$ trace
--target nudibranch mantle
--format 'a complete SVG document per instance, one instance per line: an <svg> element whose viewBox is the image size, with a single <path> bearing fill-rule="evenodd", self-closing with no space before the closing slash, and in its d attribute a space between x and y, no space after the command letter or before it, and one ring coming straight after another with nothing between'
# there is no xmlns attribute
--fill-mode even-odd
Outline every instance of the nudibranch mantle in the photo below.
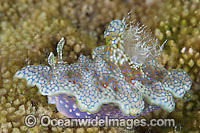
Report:
<svg viewBox="0 0 200 133"><path fill-rule="evenodd" d="M54 54L50 53L48 60L50 67L41 65L35 66L31 65L23 68L15 73L15 77L27 80L27 85L32 87L36 85L42 95L47 95L48 97L49 103L56 104L58 111L69 117L78 117L96 116L94 115L102 116L108 114L113 117L131 117L140 114L144 114L160 107L161 108L169 112L173 111L175 106L174 98L179 99L183 98L185 94L189 91L192 83L190 78L182 69L167 70L159 65L155 58L161 52L163 45L159 48L157 42L150 38L148 39L149 35L144 32L144 27L140 27L137 25L126 25L124 20L113 20L105 31L104 35L107 45L98 47L92 51L92 59L88 59L86 56L82 55L79 58L78 63L64 65L62 58L62 49L65 42L63 37L57 45L57 54L58 60L56 66L54 60Z"/></svg>

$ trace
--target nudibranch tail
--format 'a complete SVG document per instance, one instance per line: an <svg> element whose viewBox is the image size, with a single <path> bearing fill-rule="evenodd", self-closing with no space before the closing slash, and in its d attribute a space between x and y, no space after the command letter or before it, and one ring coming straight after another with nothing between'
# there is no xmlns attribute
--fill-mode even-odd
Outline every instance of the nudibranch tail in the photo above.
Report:
<svg viewBox="0 0 200 133"><path fill-rule="evenodd" d="M139 26L139 24L126 24L125 19L123 21L117 20L112 21L104 33L107 45L98 47L92 51L92 60L83 55L80 56L77 63L64 65L62 58L62 51L65 41L62 37L57 46L57 63L55 63L54 54L51 52L48 58L48 62L49 66L44 66L40 65L36 66L31 65L27 66L16 72L15 77L19 78L23 78L27 80L27 85L32 86L37 86L41 95L48 95L48 102L52 104L56 104L58 111L68 117L81 118L89 117L92 118L96 116L102 117L109 116L115 118L134 118L140 115L144 115L157 109L163 109L169 112L173 111L175 106L176 99L185 100L185 101L191 98L189 92L192 83L190 78L182 69L167 70L158 64L158 62L154 58L159 55L164 45L165 44L159 45L157 40L151 38L151 35L146 33L145 26Z"/></svg>
<svg viewBox="0 0 200 133"><path fill-rule="evenodd" d="M106 29L104 33L104 37L106 40L106 44L110 45L110 48L114 47L115 48L124 48L119 45L123 44L123 37L125 29L125 25L123 24L121 20L113 20L109 25L107 29Z"/></svg>

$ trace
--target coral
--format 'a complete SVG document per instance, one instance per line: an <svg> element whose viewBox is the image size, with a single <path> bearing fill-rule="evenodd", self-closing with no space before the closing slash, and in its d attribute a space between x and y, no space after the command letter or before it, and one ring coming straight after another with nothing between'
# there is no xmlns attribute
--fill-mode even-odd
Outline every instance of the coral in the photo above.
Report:
<svg viewBox="0 0 200 133"><path fill-rule="evenodd" d="M155 2L150 5L143 5L145 8L144 12L138 13L141 22L150 26L151 30L152 28L156 37L157 36L160 42L164 42L167 38L168 41L164 47L164 50L159 61L161 64L167 68L180 68L187 72L191 78L193 82L193 84L191 88L191 92L193 96L192 100L186 103L178 102L176 108L175 107L176 112L172 112L172 113L168 115L168 119L172 117L176 119L178 124L176 129L181 132L182 131L186 132L193 131L199 131L198 127L200 123L200 118L198 117L199 111L199 105L200 101L199 97L200 95L199 91L200 77L200 71L199 60L200 58L199 53L200 49L199 40L199 35L200 37L199 31L200 27L199 26L200 19L199 14L199 9L200 5L199 0L190 0L192 1L184 0L183 1L163 0L165 1ZM159 116L164 112L161 112L157 114Z"/></svg>
<svg viewBox="0 0 200 133"><path fill-rule="evenodd" d="M24 81L13 79L13 76L16 71L23 66L29 64L37 64L45 62L45 58L49 52L49 51L54 50L55 44L61 36L65 37L67 41L64 47L65 53L63 53L63 58L70 62L78 57L81 53L85 53L84 48L88 51L94 47L96 41L88 36L88 35L77 32L73 25L69 22L70 20L63 15L59 13L59 5L54 2L54 4L50 4L49 2L45 1L38 2L30 1L25 1L21 0L16 2L12 1L0 1L0 20L1 18L0 27L0 52L0 94L1 98L0 113L0 127L1 131L9 132L14 131L25 132L29 130L24 124L24 116L31 113L35 114L38 118L42 114L47 114L51 116L56 113L55 106L47 105L47 101L45 97L38 97L37 87L27 88ZM32 130L38 130L47 131L52 129L41 128L39 124Z"/></svg>
<svg viewBox="0 0 200 133"><path fill-rule="evenodd" d="M33 64L47 63L46 57L49 52L55 49L57 41L64 35L67 44L64 47L63 59L70 63L74 62L81 53L87 54L91 53L91 49L95 47L98 35L93 35L101 30L103 32L105 24L111 20L112 20L113 14L116 13L114 16L121 16L129 11L127 8L121 8L126 4L120 4L120 11L122 12L115 13L118 9L113 6L111 11L109 1L107 1L106 8L104 2L99 2L98 7L99 11L91 15L87 16L87 7L94 8L95 1L91 6L91 1L84 1L80 4L75 1L65 0L53 1L55 0L44 0L40 1L30 0L6 1L2 0L0 3L0 20L1 18L0 27L0 52L0 93L1 97L0 116L0 127L1 131L15 132L16 131L22 132L31 131L36 131L40 130L44 132L52 131L52 130L56 131L56 128L42 128L38 125L32 130L27 128L24 124L23 120L24 116L32 112L34 114L38 117L39 114L45 114L50 111L49 115L56 114L55 106L47 105L47 101L45 97L38 97L39 95L36 87L27 88L24 81L11 78L15 72L24 65ZM19 105L24 105L25 113L20 114ZM86 24L90 22L90 18L95 18L90 25ZM87 32L83 33L80 29L87 31L93 31L93 33ZM110 2L117 7L118 3ZM109 11L109 17L104 13ZM105 16L109 20L105 21ZM13 115L16 110L18 113ZM78 10L81 6L82 10ZM76 129L71 130L76 132ZM93 28L87 28L88 26ZM41 112L38 112L39 108ZM100 129L96 130L100 132ZM110 131L108 129L104 131Z"/></svg>
<svg viewBox="0 0 200 133"><path fill-rule="evenodd" d="M26 87L24 80L12 79L14 73L22 67L31 64L37 65L42 63L47 64L47 57L50 51L56 50L56 44L61 37L64 36L66 43L64 47L63 60L72 63L78 58L81 53L90 55L91 51L90 49L95 48L94 44L103 43L103 32L110 21L116 19L122 19L129 11L133 11L132 15L136 16L135 18L155 31L162 33L157 35L160 41L165 41L166 36L170 36L171 42L168 38L168 43L164 49L162 55L162 59L158 61L166 68L182 68L189 73L192 79L197 83L199 83L199 50L198 40L199 4L199 0L183 1L161 0L157 1L153 0L139 1L111 1L95 1L87 0L82 2L66 0L43 0L39 1L31 0L24 0L10 1L2 0L0 3L0 39L0 94L1 98L0 109L0 130L9 132L14 131L25 132L28 130L31 132L39 131L46 132L60 132L60 129L50 127L46 128L42 128L38 125L33 129L29 129L24 125L23 118L20 113L25 115L31 113L36 114L37 118L41 114L48 114L53 117L57 117L64 118L56 111L55 107L47 103L47 99L39 94L37 87ZM177 127L176 131L198 131L200 122L199 112L200 94L198 90L199 84L193 84L192 89L193 99L187 103L180 102L176 103L175 111L170 114L159 110L145 116L144 117L149 119L153 117L160 118L173 118L177 119ZM116 132L116 129L104 128L92 128L93 132ZM155 131L154 128L139 128L137 132L146 131ZM158 128L158 132L165 129L172 132L175 128ZM76 132L76 128L68 128L64 132ZM85 132L89 132L89 130L81 128ZM173 21L178 23L171 25ZM179 11L174 13L174 10ZM169 43L171 47L167 46ZM181 34L179 34L181 29Z"/></svg>
<svg viewBox="0 0 200 133"><path fill-rule="evenodd" d="M127 15L132 9L130 8L133 8L135 1L136 0L132 1L132 5L131 7L127 1L115 0L116 1L108 0L103 1L93 0L85 0L80 3L79 1L67 2L63 2L63 5L70 5L67 7L62 7L61 10L63 14L71 18L73 23L77 26L77 28L85 32L90 34L98 40L99 41L97 42L102 44L103 38L103 33L105 29L107 24L111 21L115 19L120 19ZM73 14L69 14L68 11L73 12Z"/></svg>
<svg viewBox="0 0 200 133"><path fill-rule="evenodd" d="M200 84L200 79L199 81L200 73L200 69L199 62L200 54L199 56L200 47L198 43L200 39L199 32L199 23L200 19L199 14L199 9L200 5L198 0L187 1L187 0L183 1L179 1L165 0L164 2L156 3L153 5L159 9L157 12L150 6L141 17L142 22L149 25L154 31L156 37L158 37L159 41L163 43L166 39L168 40L164 49L163 58L162 64L166 65L170 68L181 68L188 72L191 78L195 83ZM149 19L151 18L157 18L155 19Z"/></svg>

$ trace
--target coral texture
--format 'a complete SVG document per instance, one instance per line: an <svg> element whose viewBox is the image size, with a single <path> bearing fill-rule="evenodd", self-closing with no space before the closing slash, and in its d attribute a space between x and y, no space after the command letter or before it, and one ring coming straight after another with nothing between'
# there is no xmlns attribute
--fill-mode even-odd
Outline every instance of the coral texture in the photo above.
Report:
<svg viewBox="0 0 200 133"><path fill-rule="evenodd" d="M97 132L101 133L103 132L116 133L125 130L118 128L70 128L64 129L57 127L42 127L39 123L33 128L27 128L24 124L24 117L28 114L33 114L38 118L44 114L54 118L64 118L64 116L57 112L55 106L48 103L47 98L38 93L38 87L27 87L24 80L12 79L15 72L21 68L28 65L36 65L40 64L47 65L47 57L50 51L55 52L57 43L61 37L65 37L66 43L63 48L63 60L72 63L76 62L78 57L82 54L90 56L91 50L99 44L105 44L103 36L103 32L110 21L116 19L122 19L128 12L132 11L133 18L150 27L161 43L168 40L161 55L162 58L158 60L161 65L168 69L176 69L180 68L187 72L191 78L193 82L191 89L193 96L191 101L184 103L181 101L176 102L175 110L171 113L161 110L157 110L141 118L174 118L176 121L176 128L172 127L167 127L163 128L157 127L148 127L134 128L138 132L144 132L149 131L156 132L199 132L200 118L200 94L199 87L200 71L199 51L200 47L199 42L199 0L179 0L175 1L171 0L139 0L141 1L133 0L107 0L103 1L91 0L80 1L62 0L19 0L15 1L7 0L1 0L0 3L0 90L0 131L7 132L72 132Z"/></svg>

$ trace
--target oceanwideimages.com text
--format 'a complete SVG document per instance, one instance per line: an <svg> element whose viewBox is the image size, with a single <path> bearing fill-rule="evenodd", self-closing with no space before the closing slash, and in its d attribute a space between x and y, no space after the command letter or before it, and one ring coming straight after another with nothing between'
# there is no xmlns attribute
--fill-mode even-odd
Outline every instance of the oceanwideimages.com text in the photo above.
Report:
<svg viewBox="0 0 200 133"><path fill-rule="evenodd" d="M147 119L126 119L110 118L107 116L104 117L106 118L101 118L97 116L94 118L71 118L62 119L50 118L49 116L45 115L44 115L40 117L40 124L44 127L48 127L48 126L65 128L70 127L125 127L128 129L132 129L135 127L140 127L138 126L144 127L149 126L153 127L157 126L162 127L174 127L175 125L175 120L173 119L152 119L148 121ZM36 125L37 121L36 117L34 115L30 114L25 117L25 125L28 127L33 127Z"/></svg>

